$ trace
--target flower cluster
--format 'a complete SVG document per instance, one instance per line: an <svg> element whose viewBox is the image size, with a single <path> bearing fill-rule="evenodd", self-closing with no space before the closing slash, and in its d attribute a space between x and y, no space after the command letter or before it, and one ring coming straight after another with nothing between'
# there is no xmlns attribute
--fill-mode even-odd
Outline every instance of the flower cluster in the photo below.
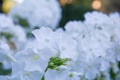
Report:
<svg viewBox="0 0 120 80"><path fill-rule="evenodd" d="M0 63L2 63L3 67L4 70L8 69L12 70L6 75L0 75L0 80L119 80L120 78L120 35L119 37L120 31L120 14L116 13L113 13L108 15L98 12L86 13L85 16L85 20L83 21L71 21L66 24L64 30L60 28L53 30L47 25L55 26L51 24L53 22L47 23L46 22L44 26L48 26L49 27L41 27L44 24L41 24L41 19L43 19L43 21L49 21L47 17L43 17L45 15L49 16L50 14L49 13L45 13L42 15L43 10L50 10L47 8L43 9L34 3L36 1L28 0L30 1L24 0L26 1L19 5L21 5L24 7L17 7L19 8L26 14L20 13L16 11L19 17L24 18L28 20L30 25L34 26L38 26L40 27L42 28L33 30L32 33L35 37L27 38L23 28L22 27L15 24L14 23L11 17L4 15L0 14L0 33L2 34L0 37ZM46 6L51 2L55 3L53 2L56 0L43 0L41 5L39 6ZM41 13L41 14L43 18L35 19L38 15L38 13ZM12 46L15 46L16 49L13 49ZM50 19L50 21L54 22L55 21ZM34 5L32 5L28 3L32 3ZM34 7L39 9L32 9L35 8ZM34 10L33 12L30 11ZM55 20L56 21L59 19ZM12 42L13 44L10 43Z"/></svg>
<svg viewBox="0 0 120 80"><path fill-rule="evenodd" d="M16 22L19 23L21 19L25 21L26 20L26 25L28 26L27 24L29 24L29 26L33 27L37 27L46 26L46 27L48 26L54 29L58 26L58 23L61 17L61 9L57 0L24 0L22 3L18 4L12 8L12 9L9 13L9 15L13 17Z"/></svg>
<svg viewBox="0 0 120 80"><path fill-rule="evenodd" d="M5 41L7 43L11 43L9 44L15 43L11 46L13 49L13 45L16 45L17 49L19 44L20 46L20 44L25 42L26 40L26 34L24 28L23 28L19 25L14 24L14 23L11 17L8 16L4 14L0 14L0 40Z"/></svg>

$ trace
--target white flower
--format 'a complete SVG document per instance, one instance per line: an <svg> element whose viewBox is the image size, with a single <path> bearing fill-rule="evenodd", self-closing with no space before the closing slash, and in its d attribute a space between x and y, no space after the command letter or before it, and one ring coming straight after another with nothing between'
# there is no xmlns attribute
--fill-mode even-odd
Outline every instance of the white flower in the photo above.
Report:
<svg viewBox="0 0 120 80"><path fill-rule="evenodd" d="M67 33L73 36L73 38L75 38L76 40L77 37L85 32L85 28L84 30L85 26L81 21L71 21L69 22L65 25L65 29Z"/></svg>
<svg viewBox="0 0 120 80"><path fill-rule="evenodd" d="M67 34L63 32L59 32L61 33L57 32L54 31L54 33L50 28L46 28L42 27L41 29L35 30L34 29L33 33L38 41L39 44L43 46L40 47L47 47L51 48L51 50L57 53L59 53L61 58L69 58L75 60L78 53L77 52L77 43L72 37Z"/></svg>
<svg viewBox="0 0 120 80"><path fill-rule="evenodd" d="M113 27L120 27L120 22L119 24L120 20L120 14L116 12L117 13L111 13L109 16L109 17L112 21L112 22L115 26Z"/></svg>
<svg viewBox="0 0 120 80"><path fill-rule="evenodd" d="M26 40L26 35L24 30L21 26L17 25L15 25L11 17L8 16L4 14L0 14L0 33L12 34L10 35L14 36L15 39L15 36L17 40L21 42ZM6 22L6 23L5 24L5 22Z"/></svg>
<svg viewBox="0 0 120 80"><path fill-rule="evenodd" d="M90 13L91 12L89 12L84 15L85 17L85 23L89 25L88 26L96 25L97 26L103 26L107 24L107 25L111 22L110 21L109 17L105 14L101 12L94 11ZM103 20L103 18L104 18L104 19ZM107 27L108 26L106 26L106 27Z"/></svg>
<svg viewBox="0 0 120 80"><path fill-rule="evenodd" d="M47 48L45 49L39 50L37 53L33 51L31 50L33 49L29 49L21 51L17 53L16 52L15 59L16 57L16 62L14 63L12 63L12 72L11 77L10 75L8 79L6 76L7 80L32 80L30 79L35 80L33 79L37 80L41 80L42 76L43 76L45 71L47 68L49 61L49 59L53 56L54 56L52 52L48 49Z"/></svg>
<svg viewBox="0 0 120 80"><path fill-rule="evenodd" d="M8 29L13 28L11 27L15 27L14 26L13 22L11 18L6 16L5 14L0 14L0 32L8 31Z"/></svg>
<svg viewBox="0 0 120 80"><path fill-rule="evenodd" d="M73 60L76 60L77 54L78 56L78 51L77 47L78 47L77 43L70 35L62 33L61 33L56 37L58 37L56 42L57 46L57 52L60 53L60 57L63 58L69 58Z"/></svg>
<svg viewBox="0 0 120 80"><path fill-rule="evenodd" d="M115 63L120 61L120 56L119 58L120 54L120 42L117 42L115 43L111 46L112 47L107 50L107 54L110 54L106 56L108 57L106 57L110 62Z"/></svg>
<svg viewBox="0 0 120 80"><path fill-rule="evenodd" d="M74 64L71 65L71 67L75 72L83 74L81 76L81 77L86 79L91 80L95 79L97 76L98 75L100 75L99 66L99 60L97 60L97 57L96 57L91 54L83 52L81 52L78 56L76 61L72 63Z"/></svg>
<svg viewBox="0 0 120 80"><path fill-rule="evenodd" d="M5 37L7 41L9 39L8 43L9 42L11 41L13 44L14 46L15 44L15 47L18 51L21 47L21 44L26 41L26 35L25 31L21 26L14 24L14 23L11 17L8 16L4 14L0 14L0 35L1 33L0 37L4 40Z"/></svg>
<svg viewBox="0 0 120 80"><path fill-rule="evenodd" d="M0 76L0 80L40 80L42 78L43 74L38 71L30 71L32 72L27 72L19 74L17 74L10 76Z"/></svg>
<svg viewBox="0 0 120 80"><path fill-rule="evenodd" d="M54 34L56 33L51 30L53 29L43 27L42 28L34 30L32 33L33 33L35 37L38 42L39 46L39 49L46 48L46 47L51 49L52 51L57 53L56 50L56 43L57 39L56 41L57 34ZM43 34L44 34L44 35L43 36Z"/></svg>
<svg viewBox="0 0 120 80"><path fill-rule="evenodd" d="M42 78L43 74L42 72L38 70L30 71L25 70L25 66L24 62L18 62L13 65L12 66L12 75L9 77L10 78L6 80L10 80L9 79L11 80L15 80L13 79L18 80L32 80L30 79L35 80L33 79L37 80L40 80ZM33 67L34 67L34 66L33 65Z"/></svg>
<svg viewBox="0 0 120 80"><path fill-rule="evenodd" d="M50 27L54 29L56 28L61 17L61 10L59 4L57 0L34 0L36 1L30 0L24 0L21 4L17 4L17 5L13 7L9 14L11 16L15 18L15 20L18 19L14 16L18 16L19 17L27 20L30 26L34 27L38 26L37 27L45 26Z"/></svg>
<svg viewBox="0 0 120 80"><path fill-rule="evenodd" d="M9 46L5 43L0 41L0 61L3 65L3 68L7 69L11 68L11 62L16 62L15 58L13 57L11 53L12 53L9 48Z"/></svg>
<svg viewBox="0 0 120 80"><path fill-rule="evenodd" d="M118 37L120 27L119 26L119 20L120 22L119 18L120 18L119 14L116 13L108 15L104 14L100 12L95 12L95 11L91 13L86 13L85 15L85 19L84 23L92 29L90 30L94 30L92 31L93 33L91 34L95 35L99 36L97 37L102 36L106 38L107 41L107 39L110 40L111 38L111 41L118 41L116 40L120 39L119 35Z"/></svg>
<svg viewBox="0 0 120 80"><path fill-rule="evenodd" d="M25 66L25 68L23 68L27 71L36 71L34 70L41 71L43 73L47 67L48 65L49 59L53 56L55 55L48 49L46 48L41 50L40 50L37 52L35 52L30 49L29 49L22 51L18 52L15 56L16 60L19 62L24 62ZM14 63L13 66L17 64L15 63Z"/></svg>
<svg viewBox="0 0 120 80"><path fill-rule="evenodd" d="M13 28L12 29L13 33L18 40L19 42L23 42L26 41L26 35L25 31L21 26L17 25Z"/></svg>
<svg viewBox="0 0 120 80"><path fill-rule="evenodd" d="M80 77L74 73L68 70L57 70L59 71L53 70L48 70L45 74L45 80L80 80Z"/></svg>
<svg viewBox="0 0 120 80"><path fill-rule="evenodd" d="M52 41L55 39L52 39L54 36L55 35L53 31L51 30L53 29L47 28L42 27L41 29L37 29L32 32L38 41L42 42L44 44L49 43L47 44L52 43ZM44 35L43 36L43 34L44 34Z"/></svg>

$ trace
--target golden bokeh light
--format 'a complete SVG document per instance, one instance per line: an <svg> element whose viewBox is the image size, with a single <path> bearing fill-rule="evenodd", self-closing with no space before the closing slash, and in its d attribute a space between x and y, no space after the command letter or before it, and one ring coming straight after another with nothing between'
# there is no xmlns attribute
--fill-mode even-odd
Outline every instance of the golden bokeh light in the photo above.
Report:
<svg viewBox="0 0 120 80"><path fill-rule="evenodd" d="M61 5L71 4L73 1L74 0L60 0Z"/></svg>
<svg viewBox="0 0 120 80"><path fill-rule="evenodd" d="M16 4L16 2L12 0L4 0L2 7L2 10L4 13L8 13L12 7Z"/></svg>
<svg viewBox="0 0 120 80"><path fill-rule="evenodd" d="M100 9L102 5L101 6L101 1L99 0L95 0L94 2L93 0L92 7L94 9Z"/></svg>

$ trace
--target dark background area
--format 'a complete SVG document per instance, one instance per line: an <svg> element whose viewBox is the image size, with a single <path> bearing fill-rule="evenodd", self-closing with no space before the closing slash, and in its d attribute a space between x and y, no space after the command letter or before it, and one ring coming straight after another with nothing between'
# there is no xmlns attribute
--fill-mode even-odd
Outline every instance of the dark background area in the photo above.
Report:
<svg viewBox="0 0 120 80"><path fill-rule="evenodd" d="M62 7L62 18L60 22L60 25L58 26L62 26L61 27L65 25L68 21L73 20L83 20L84 18L84 14L89 11L92 11L91 4L90 6L91 2L90 0L74 0L74 2L73 2L70 4L71 3L67 4L66 2L66 5L60 7Z"/></svg>

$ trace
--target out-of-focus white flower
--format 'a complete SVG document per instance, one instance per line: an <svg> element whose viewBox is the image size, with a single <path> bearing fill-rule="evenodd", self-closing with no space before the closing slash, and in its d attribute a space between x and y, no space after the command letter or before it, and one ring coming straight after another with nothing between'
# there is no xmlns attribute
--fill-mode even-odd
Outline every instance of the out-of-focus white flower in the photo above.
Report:
<svg viewBox="0 0 120 80"><path fill-rule="evenodd" d="M21 26L14 24L14 23L12 18L4 14L0 14L0 37L2 38L6 38L6 41L8 39L13 42L17 50L19 50L19 48L20 48L22 43L26 41L26 35L25 31Z"/></svg>
<svg viewBox="0 0 120 80"><path fill-rule="evenodd" d="M11 18L6 16L7 15L1 14L0 15L0 32L2 32L6 31L11 28L14 27L14 26L13 22Z"/></svg>
<svg viewBox="0 0 120 80"><path fill-rule="evenodd" d="M80 80L80 77L74 73L70 72L72 71L66 70L57 70L59 71L55 70L48 70L45 74L45 80L52 80L50 79L55 80Z"/></svg>
<svg viewBox="0 0 120 80"><path fill-rule="evenodd" d="M29 80L33 79L40 80L42 78L43 74L41 71L37 70L29 71L28 69L28 72L25 68L26 64L25 66L25 62L17 61L17 63L13 64L12 67L12 75L6 80L10 80L8 79L13 80ZM31 67L32 67L32 66L31 65ZM33 67L34 67L34 66L33 65Z"/></svg>
<svg viewBox="0 0 120 80"><path fill-rule="evenodd" d="M82 52L81 52L78 56L76 61L74 62L73 63L71 66L74 71L78 73L82 73L81 77L85 78L86 79L92 80L96 78L98 74L99 75L100 74L99 69L99 60L96 59L98 58L88 53Z"/></svg>
<svg viewBox="0 0 120 80"><path fill-rule="evenodd" d="M24 30L21 26L17 25L14 24L12 18L6 15L2 14L0 14L0 33L3 33L10 34L15 37L16 37L17 40L22 42L23 41L27 40L26 39L26 35Z"/></svg>
<svg viewBox="0 0 120 80"><path fill-rule="evenodd" d="M75 39L79 36L83 34L85 31L84 27L85 29L85 25L80 21L71 21L69 22L65 25L65 29L68 34L73 36L74 39L75 37Z"/></svg>
<svg viewBox="0 0 120 80"><path fill-rule="evenodd" d="M59 4L57 0L35 0L37 1L29 0L24 0L22 3L17 5L13 7L9 14L11 16L16 20L17 20L18 22L17 17L22 18L28 21L29 25L33 27L38 27L45 26L50 27L54 29L56 28L61 17L61 10Z"/></svg>
<svg viewBox="0 0 120 80"><path fill-rule="evenodd" d="M115 63L118 61L119 63L120 59L120 56L119 58L120 54L120 42L117 42L113 44L110 49L107 50L107 54L110 54L106 56L108 57L106 57L110 62Z"/></svg>
<svg viewBox="0 0 120 80"><path fill-rule="evenodd" d="M105 38L110 40L111 37L111 41L117 41L117 39L120 39L119 35L118 37L120 26L119 27L120 22L119 24L120 18L119 20L120 16L118 13L113 13L109 15L104 14L100 12L95 12L97 11L94 12L85 14L85 22L84 20L85 25L89 26L89 28L90 26L92 31L93 29L92 33L93 31L96 32L92 34L94 35L98 35L98 38L100 36L107 37Z"/></svg>
<svg viewBox="0 0 120 80"><path fill-rule="evenodd" d="M109 16L109 17L112 21L112 22L115 26L120 27L120 14L118 13L111 13Z"/></svg>
<svg viewBox="0 0 120 80"><path fill-rule="evenodd" d="M6 69L11 68L11 62L16 62L16 59L12 56L11 52L12 53L9 48L9 46L5 43L1 41L0 42L0 61L3 65L3 69L4 67Z"/></svg>
<svg viewBox="0 0 120 80"><path fill-rule="evenodd" d="M26 41L26 35L25 31L21 26L17 25L13 28L12 27L13 33L18 40L19 42L23 42Z"/></svg>
<svg viewBox="0 0 120 80"><path fill-rule="evenodd" d="M40 80L42 78L43 74L42 72L38 70L34 70L32 71L28 70L28 71L25 69L26 65L24 61L19 61L19 59L16 63L12 64L12 75L6 78L9 78L6 80L29 80L33 79ZM34 66L30 66L33 67L34 69Z"/></svg>
<svg viewBox="0 0 120 80"><path fill-rule="evenodd" d="M56 41L57 49L56 49L58 53L59 53L61 58L69 58L73 60L76 60L76 58L78 54L78 48L77 50L78 45L76 41L69 35L64 33L61 33L56 36L59 38L55 39L58 41Z"/></svg>
<svg viewBox="0 0 120 80"><path fill-rule="evenodd" d="M84 15L85 17L85 23L89 24L89 26L93 25L94 26L102 26L103 24L103 26L110 23L110 21L109 17L105 14L101 12L94 11L90 13L91 12L89 12ZM103 20L103 18L104 18L104 19ZM107 26L106 25L106 27L107 27Z"/></svg>

